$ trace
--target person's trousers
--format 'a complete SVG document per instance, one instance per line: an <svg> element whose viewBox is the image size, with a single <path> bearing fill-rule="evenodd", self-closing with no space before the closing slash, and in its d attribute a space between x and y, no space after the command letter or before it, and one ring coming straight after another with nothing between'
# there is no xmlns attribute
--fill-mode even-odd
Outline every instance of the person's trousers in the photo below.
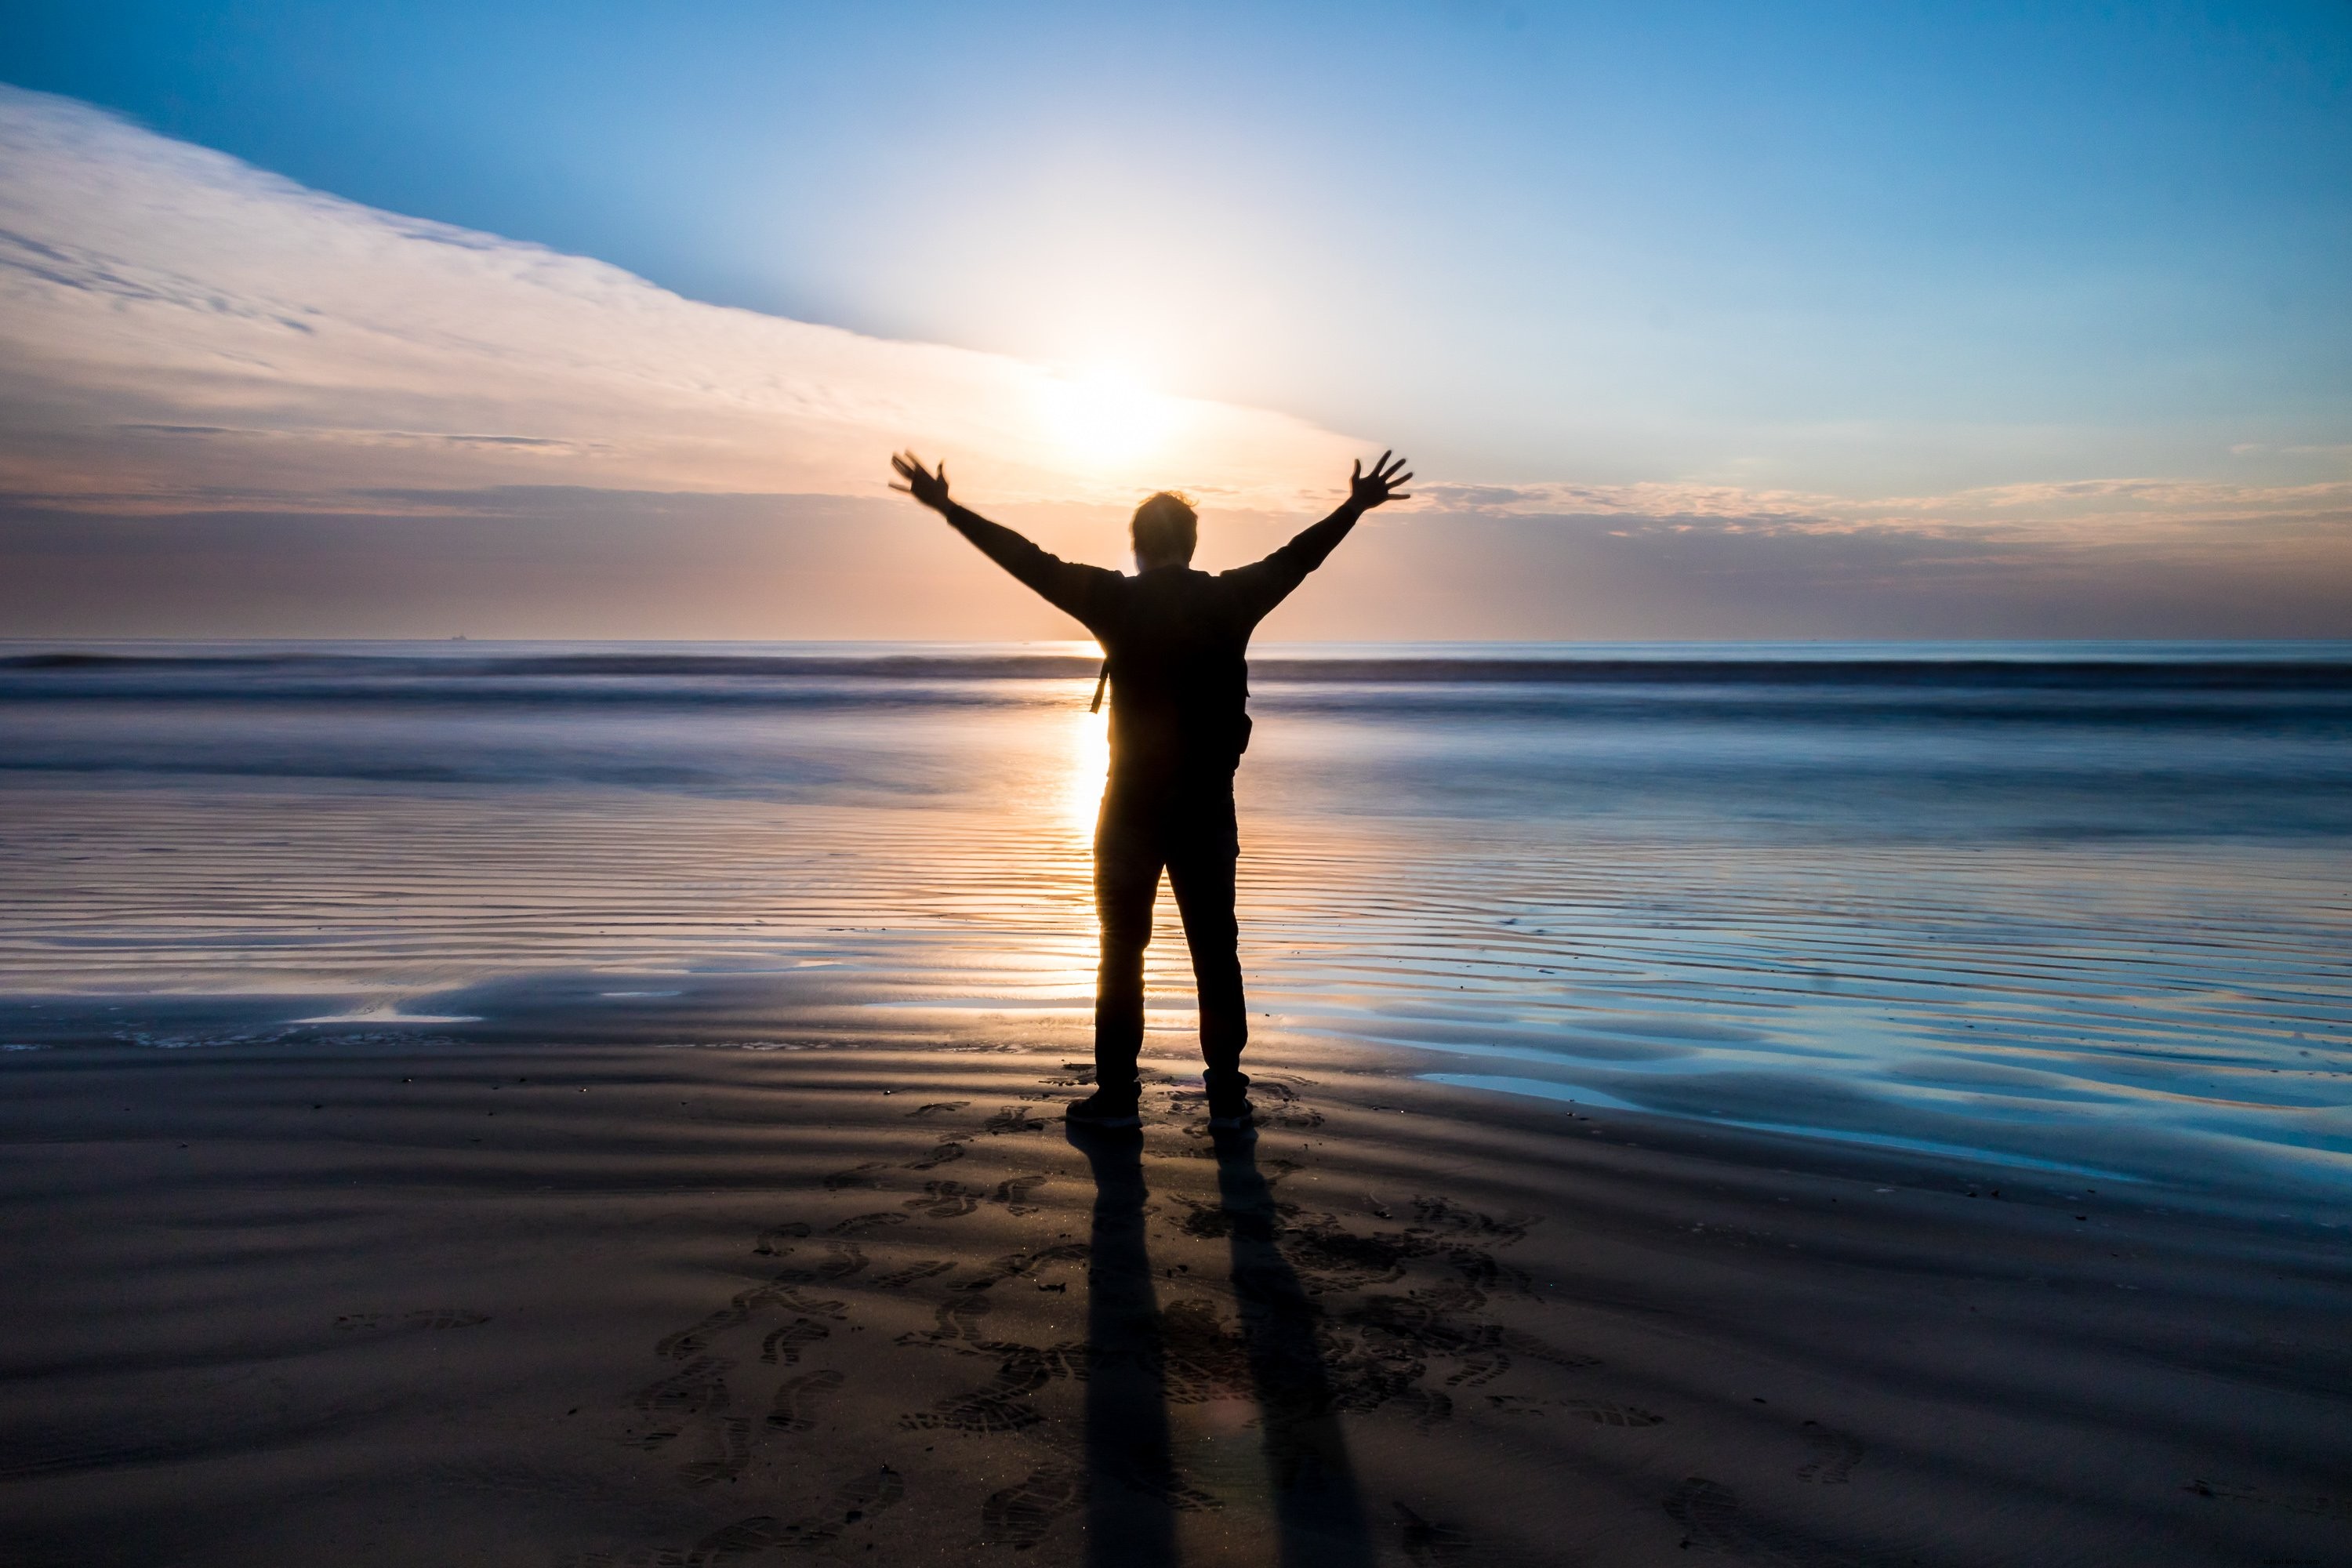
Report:
<svg viewBox="0 0 2352 1568"><path fill-rule="evenodd" d="M1222 1074L1236 1078L1247 1031L1234 904L1238 841L1230 774L1190 787L1125 787L1114 777L1105 794L1096 830L1096 888L1101 942L1096 1015L1096 1075L1097 1085L1117 1089L1134 1084L1144 1026L1144 964L1160 879L1164 869L1177 901L1197 984L1201 1050L1213 1084Z"/></svg>

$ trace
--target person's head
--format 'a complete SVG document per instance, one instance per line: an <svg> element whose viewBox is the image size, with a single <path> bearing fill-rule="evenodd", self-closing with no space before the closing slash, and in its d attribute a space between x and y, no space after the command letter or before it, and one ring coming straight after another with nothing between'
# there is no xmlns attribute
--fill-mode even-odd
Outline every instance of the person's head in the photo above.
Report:
<svg viewBox="0 0 2352 1568"><path fill-rule="evenodd" d="M1188 564L1197 544L1197 517L1192 502L1180 492L1163 491L1152 495L1137 509L1130 527L1135 557L1139 568L1147 571L1158 566Z"/></svg>

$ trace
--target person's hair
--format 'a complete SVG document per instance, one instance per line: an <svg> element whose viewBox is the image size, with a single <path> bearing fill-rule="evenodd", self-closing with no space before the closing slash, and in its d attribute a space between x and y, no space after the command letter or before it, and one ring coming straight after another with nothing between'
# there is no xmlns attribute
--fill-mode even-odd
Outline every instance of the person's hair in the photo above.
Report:
<svg viewBox="0 0 2352 1568"><path fill-rule="evenodd" d="M1163 491L1154 494L1140 504L1134 514L1131 525L1132 544L1139 556L1160 560L1171 559L1188 563L1197 544L1197 514L1189 498L1177 491Z"/></svg>

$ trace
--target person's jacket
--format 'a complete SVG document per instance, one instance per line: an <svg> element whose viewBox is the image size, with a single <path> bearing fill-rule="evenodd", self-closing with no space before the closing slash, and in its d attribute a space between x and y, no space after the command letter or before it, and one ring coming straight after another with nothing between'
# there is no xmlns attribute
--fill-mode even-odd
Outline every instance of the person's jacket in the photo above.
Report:
<svg viewBox="0 0 2352 1568"><path fill-rule="evenodd" d="M1349 504L1258 562L1213 575L1186 565L1164 565L1133 575L1059 559L1013 531L952 504L946 512L949 521L1007 572L1081 623L1104 648L1111 694L1110 766L1113 782L1132 784L1230 777L1248 742L1246 646L1257 625L1337 548L1361 514Z"/></svg>

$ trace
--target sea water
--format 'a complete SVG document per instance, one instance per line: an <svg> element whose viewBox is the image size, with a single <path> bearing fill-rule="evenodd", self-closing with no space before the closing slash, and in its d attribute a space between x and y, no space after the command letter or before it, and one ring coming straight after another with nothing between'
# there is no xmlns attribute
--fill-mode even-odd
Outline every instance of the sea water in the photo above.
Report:
<svg viewBox="0 0 2352 1568"><path fill-rule="evenodd" d="M1267 646L1253 660L1255 737L1242 769L1242 912L1254 1027L1386 1049L1412 1070L1458 1086L2133 1180L2207 1183L2340 1203L2352 1172L2352 644ZM1036 1028L1082 1043L1094 959L1087 842L1104 762L1104 718L1087 711L1097 659L1087 645L606 645L603 644L4 644L0 658L0 1045L43 1049L100 1037L172 1047L368 1027L774 1043L860 1028L937 1037ZM1151 954L1155 1030L1190 1026L1181 939L1167 909Z"/></svg>

